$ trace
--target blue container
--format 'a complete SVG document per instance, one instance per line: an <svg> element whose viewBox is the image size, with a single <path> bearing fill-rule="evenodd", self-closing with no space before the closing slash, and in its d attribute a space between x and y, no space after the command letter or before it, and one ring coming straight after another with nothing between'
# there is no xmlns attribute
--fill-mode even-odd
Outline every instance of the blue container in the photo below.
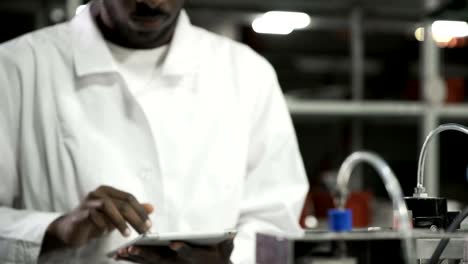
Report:
<svg viewBox="0 0 468 264"><path fill-rule="evenodd" d="M342 210L338 209L332 209L328 211L328 216L329 230L332 232L347 232L352 231L352 211L349 209Z"/></svg>

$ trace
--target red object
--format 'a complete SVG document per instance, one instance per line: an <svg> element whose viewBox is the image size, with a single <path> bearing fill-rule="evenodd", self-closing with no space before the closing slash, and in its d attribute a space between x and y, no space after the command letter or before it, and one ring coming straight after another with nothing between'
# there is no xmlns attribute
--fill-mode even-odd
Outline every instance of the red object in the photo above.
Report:
<svg viewBox="0 0 468 264"><path fill-rule="evenodd" d="M463 102L465 95L465 82L463 78L450 78L446 80L447 89L447 93L445 102L450 103L456 103Z"/></svg>
<svg viewBox="0 0 468 264"><path fill-rule="evenodd" d="M371 223L372 218L371 215L370 202L372 197L371 193L365 192L355 192L350 195L346 204L346 207L352 210L353 214L353 227L368 227Z"/></svg>

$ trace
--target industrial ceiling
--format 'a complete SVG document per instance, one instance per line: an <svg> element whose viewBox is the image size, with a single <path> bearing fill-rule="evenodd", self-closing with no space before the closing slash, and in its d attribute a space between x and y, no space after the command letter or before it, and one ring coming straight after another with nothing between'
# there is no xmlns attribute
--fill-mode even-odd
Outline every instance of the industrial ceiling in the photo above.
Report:
<svg viewBox="0 0 468 264"><path fill-rule="evenodd" d="M346 12L355 7L362 7L368 15L408 18L421 18L445 8L451 4L460 5L461 2L466 3L466 0L286 0L201 0L188 0L189 7L200 8L206 7L222 9L236 9L256 11L262 11L275 9L280 10L298 10L310 13L315 13L324 14L328 13L333 14Z"/></svg>

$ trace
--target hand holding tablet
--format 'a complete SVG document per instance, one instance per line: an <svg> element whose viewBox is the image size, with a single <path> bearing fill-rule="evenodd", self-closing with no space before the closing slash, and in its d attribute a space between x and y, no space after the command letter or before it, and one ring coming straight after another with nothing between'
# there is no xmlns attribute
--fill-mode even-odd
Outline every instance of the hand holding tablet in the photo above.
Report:
<svg viewBox="0 0 468 264"><path fill-rule="evenodd" d="M229 263L230 256L233 249L233 240L237 231L222 231L220 232L201 232L179 233L151 233L143 235L123 245L116 250L109 253L108 256L137 263L146 264L159 263L157 264L172 263Z"/></svg>

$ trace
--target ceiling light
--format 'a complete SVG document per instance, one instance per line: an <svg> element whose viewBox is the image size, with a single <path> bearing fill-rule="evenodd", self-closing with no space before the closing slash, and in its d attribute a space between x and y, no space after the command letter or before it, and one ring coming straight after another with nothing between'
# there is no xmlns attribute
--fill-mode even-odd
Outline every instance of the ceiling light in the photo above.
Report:
<svg viewBox="0 0 468 264"><path fill-rule="evenodd" d="M270 11L257 18L253 21L252 26L255 32L259 33L268 34L275 34L286 35L292 32L297 29L301 29L305 28L310 25L311 21L310 16L304 13L296 12L274 11Z"/></svg>
<svg viewBox="0 0 468 264"><path fill-rule="evenodd" d="M415 37L417 40L421 42L424 41L425 35L425 29L422 27L420 27L416 29L415 33Z"/></svg>
<svg viewBox="0 0 468 264"><path fill-rule="evenodd" d="M468 37L468 23L463 21L447 21L439 20L441 21L436 21L432 24L431 29L431 33L433 40L439 44L447 43L454 39L459 38ZM415 36L418 41L424 41L425 35L423 27L418 27L415 32Z"/></svg>
<svg viewBox="0 0 468 264"><path fill-rule="evenodd" d="M467 22L459 21L435 21L432 25L432 32L434 36L445 36L453 38L457 38L464 37L468 36L468 24Z"/></svg>

